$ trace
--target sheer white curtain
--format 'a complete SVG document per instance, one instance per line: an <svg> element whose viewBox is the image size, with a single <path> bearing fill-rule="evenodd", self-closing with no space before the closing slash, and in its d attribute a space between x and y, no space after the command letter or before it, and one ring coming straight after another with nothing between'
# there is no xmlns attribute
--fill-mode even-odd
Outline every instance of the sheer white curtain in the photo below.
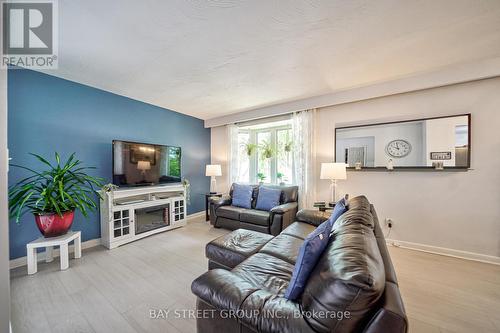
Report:
<svg viewBox="0 0 500 333"><path fill-rule="evenodd" d="M233 124L229 124L231 125L227 125L228 159L228 167L229 175L228 179L229 183L228 185L229 187L238 180L239 171L238 150L239 150L238 143L238 126Z"/></svg>
<svg viewBox="0 0 500 333"><path fill-rule="evenodd" d="M299 208L312 208L315 199L316 187L316 161L315 129L316 109L313 109L294 113L292 119L292 130L294 141L294 179L299 188Z"/></svg>

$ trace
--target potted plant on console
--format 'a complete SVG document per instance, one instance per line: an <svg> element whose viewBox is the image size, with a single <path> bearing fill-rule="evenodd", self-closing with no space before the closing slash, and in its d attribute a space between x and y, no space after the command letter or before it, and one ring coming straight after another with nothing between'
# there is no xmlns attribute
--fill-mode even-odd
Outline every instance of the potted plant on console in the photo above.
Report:
<svg viewBox="0 0 500 333"><path fill-rule="evenodd" d="M98 209L94 199L95 195L101 196L95 189L103 187L103 178L88 175L85 171L96 168L82 166L82 162L76 159L74 152L63 165L59 154L55 152L55 164L51 164L48 160L38 154L30 154L45 166L45 171L38 171L21 165L11 165L28 171L31 175L9 188L9 210L11 218L15 218L17 224L19 223L21 216L27 212L34 213L35 221L41 233L46 237L53 237L66 234L72 225L75 210L79 209L86 218L89 212Z"/></svg>

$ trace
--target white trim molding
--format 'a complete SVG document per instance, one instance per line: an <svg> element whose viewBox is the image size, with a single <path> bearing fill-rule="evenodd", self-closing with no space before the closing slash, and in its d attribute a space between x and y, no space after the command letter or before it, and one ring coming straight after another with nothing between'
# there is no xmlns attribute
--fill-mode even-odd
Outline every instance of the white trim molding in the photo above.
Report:
<svg viewBox="0 0 500 333"><path fill-rule="evenodd" d="M27 264L27 257L23 256L15 259L10 260L9 266L11 270L12 269L28 265ZM101 245L101 238L96 238L83 242L82 243L82 250L92 248ZM198 212L185 216L188 221L196 218L205 217L205 210ZM37 259L38 262L45 261L45 254L42 252L38 254ZM53 257L59 257L59 249L53 249ZM74 245L69 245L69 253L74 253Z"/></svg>
<svg viewBox="0 0 500 333"><path fill-rule="evenodd" d="M205 217L205 210L202 210L202 211L191 214L186 216L186 220L187 219L189 223L190 221L188 220L197 219L195 218Z"/></svg>
<svg viewBox="0 0 500 333"><path fill-rule="evenodd" d="M409 242L396 240L392 239L386 239L386 243L390 246L403 248L413 250L429 253L463 259L498 265L500 265L500 257L493 256L471 252L453 249L434 246L418 243Z"/></svg>
<svg viewBox="0 0 500 333"><path fill-rule="evenodd" d="M293 112L342 104L399 94L457 84L491 78L500 76L500 57L496 57L475 62L448 66L436 70L431 72L426 72L413 75L367 85L340 90L332 93L258 108L247 110L205 120L204 124L206 128L221 126L235 123L291 113Z"/></svg>

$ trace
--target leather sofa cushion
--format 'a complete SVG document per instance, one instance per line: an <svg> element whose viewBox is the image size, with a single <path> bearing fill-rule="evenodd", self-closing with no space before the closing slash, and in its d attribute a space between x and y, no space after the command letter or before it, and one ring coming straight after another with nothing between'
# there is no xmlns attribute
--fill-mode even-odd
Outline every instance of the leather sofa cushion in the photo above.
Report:
<svg viewBox="0 0 500 333"><path fill-rule="evenodd" d="M275 295L265 290L256 287L238 275L226 270L212 270L202 275L193 281L191 288L193 293L198 296L200 301L210 305L206 307L197 307L198 310L232 310L238 317L238 321L226 313L222 322L215 311L215 319L210 315L208 320L200 322L201 315L197 320L198 332L215 332L219 333L226 332L278 332L301 333L316 333L310 328L301 311L300 304ZM227 320L231 320L241 325L234 326L227 324ZM199 328L206 323L207 327Z"/></svg>
<svg viewBox="0 0 500 333"><path fill-rule="evenodd" d="M240 214L248 209L232 206L222 206L217 209L217 215L223 217L234 220L239 220L240 218Z"/></svg>
<svg viewBox="0 0 500 333"><path fill-rule="evenodd" d="M300 222L294 222L289 226L285 229L283 230L281 234L293 236L301 239L304 240L316 227L312 225Z"/></svg>
<svg viewBox="0 0 500 333"><path fill-rule="evenodd" d="M264 253L272 255L289 263L295 265L298 255L301 246L304 240L301 238L299 238L285 234L280 234L273 239L261 248L260 253Z"/></svg>
<svg viewBox="0 0 500 333"><path fill-rule="evenodd" d="M255 224L266 226L270 226L270 212L266 211L256 210L245 210L240 213L239 218L240 221Z"/></svg>
<svg viewBox="0 0 500 333"><path fill-rule="evenodd" d="M243 229L239 229L220 237L208 243L205 250L208 259L229 268L233 268L240 263L263 247L268 242L273 238L273 236L258 232Z"/></svg>
<svg viewBox="0 0 500 333"><path fill-rule="evenodd" d="M280 296L283 296L287 288L292 275L294 265L291 264L283 260L264 253L256 253L235 267L231 272L245 280L257 288L266 290L273 294Z"/></svg>
<svg viewBox="0 0 500 333"><path fill-rule="evenodd" d="M332 318L307 318L313 328L319 332L337 331L342 332L360 331L367 323L368 315L383 293L385 285L385 272L384 265L373 230L373 217L370 211L370 205L365 198L358 197L354 204L349 204L349 210L340 217L334 225L330 243L317 264L309 279L301 299L303 309L307 311L349 311L352 319L339 321Z"/></svg>

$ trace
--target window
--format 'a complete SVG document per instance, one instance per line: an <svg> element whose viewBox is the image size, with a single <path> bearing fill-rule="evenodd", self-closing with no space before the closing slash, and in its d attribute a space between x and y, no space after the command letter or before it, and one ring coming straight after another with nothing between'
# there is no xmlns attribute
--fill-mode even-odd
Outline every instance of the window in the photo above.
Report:
<svg viewBox="0 0 500 333"><path fill-rule="evenodd" d="M293 174L293 146L291 125L290 121L281 121L277 122L255 126L240 127L238 131L238 144L239 148L238 157L238 181L251 183L262 182L266 184L277 184L281 183L290 184L294 183Z"/></svg>

